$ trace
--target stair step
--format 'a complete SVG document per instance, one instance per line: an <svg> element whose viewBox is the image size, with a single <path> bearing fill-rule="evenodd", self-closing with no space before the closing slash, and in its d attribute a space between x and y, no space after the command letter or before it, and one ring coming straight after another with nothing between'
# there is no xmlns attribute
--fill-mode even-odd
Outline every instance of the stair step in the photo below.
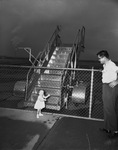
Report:
<svg viewBox="0 0 118 150"><path fill-rule="evenodd" d="M65 54L62 53L58 54L53 54L51 58L52 59L63 59L67 58L69 54Z"/></svg>
<svg viewBox="0 0 118 150"><path fill-rule="evenodd" d="M63 70L48 70L46 69L44 73L47 74L55 74L53 75L58 74L56 75L61 74L63 73Z"/></svg>
<svg viewBox="0 0 118 150"><path fill-rule="evenodd" d="M49 63L51 64L56 63L66 63L67 59L68 58L63 59L59 58L54 58L56 59L50 59Z"/></svg>
<svg viewBox="0 0 118 150"><path fill-rule="evenodd" d="M52 104L57 105L61 105L60 97L51 96L47 99L46 104L52 105L50 104L54 105Z"/></svg>
<svg viewBox="0 0 118 150"><path fill-rule="evenodd" d="M64 68L65 67L65 63L61 64L63 63L57 63L59 64L55 63L53 64L48 64L47 67L54 68Z"/></svg>
<svg viewBox="0 0 118 150"><path fill-rule="evenodd" d="M51 59L62 59L67 58L69 54L65 54L61 53L62 54L53 54L51 57Z"/></svg>
<svg viewBox="0 0 118 150"><path fill-rule="evenodd" d="M43 80L39 80L38 82L38 86L41 87L46 87L50 88L48 87L53 88L60 88L61 86L61 82L60 81L56 81L46 80L47 81Z"/></svg>
<svg viewBox="0 0 118 150"><path fill-rule="evenodd" d="M58 47L58 50L57 51L67 52L71 52L72 48L73 47Z"/></svg>
<svg viewBox="0 0 118 150"><path fill-rule="evenodd" d="M47 104L46 107L46 109L57 110L59 111L61 108L61 106L57 105L51 105Z"/></svg>
<svg viewBox="0 0 118 150"><path fill-rule="evenodd" d="M41 80L46 80L57 81L61 81L61 75L48 74L42 74L41 76Z"/></svg>
<svg viewBox="0 0 118 150"><path fill-rule="evenodd" d="M65 51L59 50L57 51L52 52L54 53L52 54L57 55L64 54L62 55L67 55L72 51L63 50Z"/></svg>
<svg viewBox="0 0 118 150"><path fill-rule="evenodd" d="M61 89L51 88L42 87L36 86L35 88L38 90L43 90L47 93L45 94L50 94L52 96L60 96L61 94Z"/></svg>

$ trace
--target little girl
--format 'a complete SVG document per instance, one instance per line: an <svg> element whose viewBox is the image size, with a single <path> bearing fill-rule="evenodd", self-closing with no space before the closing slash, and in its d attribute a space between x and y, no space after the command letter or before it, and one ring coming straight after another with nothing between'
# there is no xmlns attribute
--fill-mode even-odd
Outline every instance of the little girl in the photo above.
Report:
<svg viewBox="0 0 118 150"><path fill-rule="evenodd" d="M34 106L34 109L37 109L37 118L39 118L39 116L43 116L43 114L41 112L42 109L45 108L45 104L46 98L47 98L51 95L48 94L46 97L44 94L44 90L40 90L39 93L38 97Z"/></svg>

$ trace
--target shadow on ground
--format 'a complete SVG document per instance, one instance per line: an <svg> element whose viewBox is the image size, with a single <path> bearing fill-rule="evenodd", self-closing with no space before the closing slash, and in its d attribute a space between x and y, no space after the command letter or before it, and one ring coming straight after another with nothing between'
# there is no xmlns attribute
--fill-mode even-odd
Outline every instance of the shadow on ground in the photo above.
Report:
<svg viewBox="0 0 118 150"><path fill-rule="evenodd" d="M27 111L19 110L14 110L10 109L0 108L0 150L36 150L37 148L46 136L59 117L57 116L52 115L44 114L44 116L39 118L38 120L36 117L36 112Z"/></svg>
<svg viewBox="0 0 118 150"><path fill-rule="evenodd" d="M41 136L43 139L43 137L46 133L48 130L48 129L45 124L41 123L28 122L19 120L13 120L6 117L1 117L0 120L0 149L8 150L25 149L29 150L33 148L39 140L39 138L41 142Z"/></svg>
<svg viewBox="0 0 118 150"><path fill-rule="evenodd" d="M39 147L38 150L53 150L51 149L58 150L117 150L118 148L118 138L110 138L105 134L99 131L99 128L102 127L103 123L102 121L97 121L89 120L74 118L67 118L67 117L59 120L48 135L47 134L47 138L44 140L43 141Z"/></svg>

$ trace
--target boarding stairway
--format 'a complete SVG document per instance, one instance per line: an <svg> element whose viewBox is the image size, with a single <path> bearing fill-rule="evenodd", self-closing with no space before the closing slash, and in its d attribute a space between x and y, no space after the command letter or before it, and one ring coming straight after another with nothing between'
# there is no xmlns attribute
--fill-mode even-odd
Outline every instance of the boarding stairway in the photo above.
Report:
<svg viewBox="0 0 118 150"><path fill-rule="evenodd" d="M66 66L69 55L71 53L72 47L56 47L51 57L51 58L48 63L47 68L41 75L39 79L38 80L37 84L36 84L33 92L32 93L31 99L28 100L31 102L35 102L37 97L36 94L37 94L39 90L44 90L46 93L52 95L47 99L46 104L46 109L60 110L65 104L64 99L64 97L62 97L62 92L63 88L62 81L63 69L61 69L61 68L65 68ZM59 68L62 70L58 70Z"/></svg>

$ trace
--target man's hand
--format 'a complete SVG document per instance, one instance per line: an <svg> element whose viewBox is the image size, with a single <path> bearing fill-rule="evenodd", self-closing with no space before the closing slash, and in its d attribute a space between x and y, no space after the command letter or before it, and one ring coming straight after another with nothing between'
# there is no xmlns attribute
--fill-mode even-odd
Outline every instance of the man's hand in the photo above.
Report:
<svg viewBox="0 0 118 150"><path fill-rule="evenodd" d="M118 80L114 80L116 81L112 81L109 85L112 89L113 88L118 84Z"/></svg>

